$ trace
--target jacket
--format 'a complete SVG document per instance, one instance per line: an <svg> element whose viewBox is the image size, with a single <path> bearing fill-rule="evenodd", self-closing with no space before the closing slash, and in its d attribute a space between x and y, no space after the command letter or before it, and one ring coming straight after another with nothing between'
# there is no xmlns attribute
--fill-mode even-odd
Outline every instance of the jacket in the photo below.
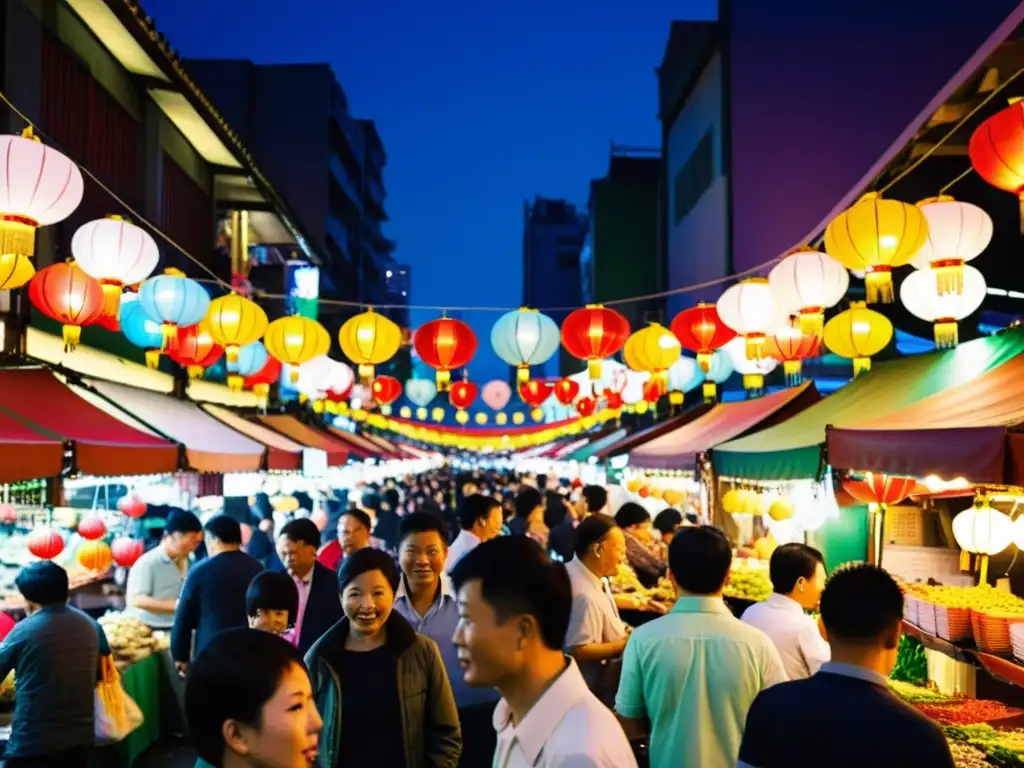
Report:
<svg viewBox="0 0 1024 768"><path fill-rule="evenodd" d="M337 586L337 573L317 562L313 568L313 575L302 623L301 631L297 646L300 654L306 654L322 635L338 622L344 616Z"/></svg>
<svg viewBox="0 0 1024 768"><path fill-rule="evenodd" d="M404 740L405 768L456 768L461 753L462 739L457 709L439 649L434 640L415 633L402 616L393 611L386 621L387 645L395 654ZM349 620L344 617L316 642L304 658L310 674L316 703L323 721L317 765L321 768L334 768L340 748L342 729L342 699L343 683L337 672L324 658L321 651L326 644L343 645L350 629Z"/></svg>

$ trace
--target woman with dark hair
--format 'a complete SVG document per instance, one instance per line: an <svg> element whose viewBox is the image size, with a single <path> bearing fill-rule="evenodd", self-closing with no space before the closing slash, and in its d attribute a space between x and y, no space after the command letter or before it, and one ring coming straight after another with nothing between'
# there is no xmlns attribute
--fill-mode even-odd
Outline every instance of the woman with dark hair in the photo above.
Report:
<svg viewBox="0 0 1024 768"><path fill-rule="evenodd" d="M308 768L316 763L322 722L314 701L309 676L295 648L288 642L272 634L249 629L235 629L220 634L209 643L191 666L185 689L185 710L189 731L199 757L196 768Z"/></svg>
<svg viewBox="0 0 1024 768"><path fill-rule="evenodd" d="M246 605L249 627L281 635L294 625L298 611L299 599L297 588L293 580L287 573L275 571L263 571L255 576L251 582L246 593Z"/></svg>
<svg viewBox="0 0 1024 768"><path fill-rule="evenodd" d="M653 588L667 571L667 563L652 551L653 538L651 532L651 517L645 508L635 502L627 502L620 507L615 516L615 521L625 534L627 559L628 563L633 569L644 588Z"/></svg>
<svg viewBox="0 0 1024 768"><path fill-rule="evenodd" d="M326 721L318 764L322 768L363 768L374 765L413 768L456 768L461 750L462 742L456 705L438 646L434 641L415 632L402 616L392 611L399 575L393 559L381 550L366 548L357 550L343 560L338 572L338 587L345 616L318 640L306 656L318 705Z"/></svg>

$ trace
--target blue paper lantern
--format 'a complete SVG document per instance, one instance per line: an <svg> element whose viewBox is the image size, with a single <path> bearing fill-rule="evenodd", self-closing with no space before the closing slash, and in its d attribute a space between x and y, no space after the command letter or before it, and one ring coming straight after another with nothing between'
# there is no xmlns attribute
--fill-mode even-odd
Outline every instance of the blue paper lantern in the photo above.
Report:
<svg viewBox="0 0 1024 768"><path fill-rule="evenodd" d="M145 350L145 354L147 366L151 368L157 368L159 364L160 351L163 344L163 336L160 325L148 318L141 306L137 296L129 294L122 297L119 312L119 322L121 330L129 341L134 345Z"/></svg>
<svg viewBox="0 0 1024 768"><path fill-rule="evenodd" d="M518 369L517 377L520 382L529 380L529 369L531 365L541 365L553 356L559 348L560 340L560 332L557 323L546 315L535 310L523 308L503 314L493 326L491 336L492 347L499 358Z"/></svg>
<svg viewBox="0 0 1024 768"><path fill-rule="evenodd" d="M210 297L206 289L199 283L186 277L178 270L168 270L163 274L145 281L139 289L139 303L146 316L152 321L160 325L165 347L169 340L175 338L179 327L186 327L197 324L205 317L210 304Z"/></svg>
<svg viewBox="0 0 1024 768"><path fill-rule="evenodd" d="M235 391L241 391L244 384L244 378L256 374L262 369L269 359L269 355L262 341L256 341L239 348L237 361L227 361L227 369L229 373L227 378L228 386Z"/></svg>

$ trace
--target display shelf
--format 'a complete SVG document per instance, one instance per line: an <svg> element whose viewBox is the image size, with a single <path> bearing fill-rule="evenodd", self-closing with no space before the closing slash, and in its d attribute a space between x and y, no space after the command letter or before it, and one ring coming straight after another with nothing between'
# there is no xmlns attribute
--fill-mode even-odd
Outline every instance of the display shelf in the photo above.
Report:
<svg viewBox="0 0 1024 768"><path fill-rule="evenodd" d="M911 622L903 620L903 633L919 640L926 648L943 654L960 662L984 669L990 676L1004 683L1018 687L1024 688L1024 667L1013 660L1005 657L980 651L970 642L954 643L927 632Z"/></svg>

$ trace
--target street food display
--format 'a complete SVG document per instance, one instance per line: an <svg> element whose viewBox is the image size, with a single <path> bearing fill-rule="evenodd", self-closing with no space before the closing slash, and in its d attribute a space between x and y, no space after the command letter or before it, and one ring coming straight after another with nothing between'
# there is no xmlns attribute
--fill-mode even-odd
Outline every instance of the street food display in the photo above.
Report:
<svg viewBox="0 0 1024 768"><path fill-rule="evenodd" d="M155 652L168 648L169 641L164 633L155 633L147 626L137 619L122 612L109 612L98 620L106 635L116 664L122 668L138 662Z"/></svg>
<svg viewBox="0 0 1024 768"><path fill-rule="evenodd" d="M751 558L734 558L729 582L725 589L724 594L729 597L734 597L757 602L764 600L772 593L773 589L769 574L767 561Z"/></svg>

